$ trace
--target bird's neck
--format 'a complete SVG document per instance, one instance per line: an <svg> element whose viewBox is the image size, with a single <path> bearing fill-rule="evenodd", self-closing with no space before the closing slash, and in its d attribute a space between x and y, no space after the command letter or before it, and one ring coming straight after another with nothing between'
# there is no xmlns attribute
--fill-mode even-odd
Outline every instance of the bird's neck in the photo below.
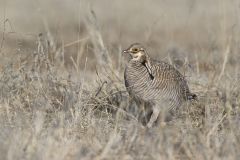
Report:
<svg viewBox="0 0 240 160"><path fill-rule="evenodd" d="M149 75L152 80L154 79L153 68L151 62L150 57L146 57L145 59L141 61L137 61L133 60L131 61L132 65L133 65L138 68L139 67L143 66L144 67L145 67Z"/></svg>

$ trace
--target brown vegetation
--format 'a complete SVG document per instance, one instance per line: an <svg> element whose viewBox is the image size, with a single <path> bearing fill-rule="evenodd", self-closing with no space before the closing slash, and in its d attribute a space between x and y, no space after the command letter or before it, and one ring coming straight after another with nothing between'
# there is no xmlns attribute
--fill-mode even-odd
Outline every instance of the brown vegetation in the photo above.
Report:
<svg viewBox="0 0 240 160"><path fill-rule="evenodd" d="M239 151L240 145L240 104L239 61L240 13L238 0L225 1L209 0L196 1L192 0L172 1L161 0L111 1L104 0L62 1L57 0L33 1L28 0L18 1L0 0L0 125L0 159L81 159L92 160L119 159L123 160L148 159L238 159L240 155ZM199 101L182 107L165 126L157 126L151 129L147 129L138 122L135 114L129 111L128 96L123 81L123 71L127 57L122 57L121 50L134 42L140 42L147 45L149 54L156 59L161 59L174 65L185 75L191 90L199 96Z"/></svg>

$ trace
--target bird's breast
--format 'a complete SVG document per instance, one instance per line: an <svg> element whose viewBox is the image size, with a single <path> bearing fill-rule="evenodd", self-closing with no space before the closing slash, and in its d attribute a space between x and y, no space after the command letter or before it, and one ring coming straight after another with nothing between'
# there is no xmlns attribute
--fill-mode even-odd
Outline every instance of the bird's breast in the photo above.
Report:
<svg viewBox="0 0 240 160"><path fill-rule="evenodd" d="M127 88L128 92L134 96L147 101L148 100L150 99L151 95L150 96L151 87L155 80L156 79L152 79L147 69L144 65L140 64L129 64L126 69L125 72L125 84Z"/></svg>

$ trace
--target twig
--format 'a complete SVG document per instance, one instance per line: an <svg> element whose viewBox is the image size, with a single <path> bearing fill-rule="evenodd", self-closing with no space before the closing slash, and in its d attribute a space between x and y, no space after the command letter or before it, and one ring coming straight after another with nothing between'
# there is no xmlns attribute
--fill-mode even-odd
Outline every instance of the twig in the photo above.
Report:
<svg viewBox="0 0 240 160"><path fill-rule="evenodd" d="M207 146L210 146L210 138L211 136L217 128L223 121L226 117L227 115L228 114L224 114L220 120L218 120L220 121L215 123L215 124L209 132L208 131L207 138Z"/></svg>
<svg viewBox="0 0 240 160"><path fill-rule="evenodd" d="M223 64L220 74L218 78L218 83L220 81L224 73L226 66L227 60L228 62L228 58L230 51L230 46L228 45L224 55L225 55L224 58Z"/></svg>
<svg viewBox="0 0 240 160"><path fill-rule="evenodd" d="M4 6L4 16L3 29L2 39L0 45L0 54L2 51L3 45L5 40L5 36L6 26L6 22L8 22L8 19L6 19L6 9Z"/></svg>
<svg viewBox="0 0 240 160"><path fill-rule="evenodd" d="M98 96L98 95L101 91L105 83L106 85L107 83L107 81L104 81L101 86L98 90L96 94L94 95L97 96Z"/></svg>
<svg viewBox="0 0 240 160"><path fill-rule="evenodd" d="M89 13L87 19L88 24L87 27L90 34L90 37L94 47L94 53L100 65L105 65L112 66L112 62L110 58L109 53L107 49L104 44L103 38L100 31L99 26L95 12L90 8L89 9Z"/></svg>
<svg viewBox="0 0 240 160"><path fill-rule="evenodd" d="M80 39L69 43L65 45L64 44L64 48L69 47L73 45L77 44L88 39L89 39L89 37L85 37L85 38Z"/></svg>

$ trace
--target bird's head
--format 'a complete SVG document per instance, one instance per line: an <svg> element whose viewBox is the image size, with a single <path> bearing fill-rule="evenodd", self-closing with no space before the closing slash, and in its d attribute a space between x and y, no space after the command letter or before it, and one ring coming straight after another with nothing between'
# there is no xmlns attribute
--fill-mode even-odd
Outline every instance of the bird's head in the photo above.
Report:
<svg viewBox="0 0 240 160"><path fill-rule="evenodd" d="M144 47L139 43L135 43L131 45L125 50L123 50L123 53L126 54L126 53L130 54L131 58L131 60L136 61L140 63L144 66L145 66L149 74L151 79L154 79L154 76L152 70L152 66L150 60L150 58L147 53Z"/></svg>
<svg viewBox="0 0 240 160"><path fill-rule="evenodd" d="M130 55L132 60L137 61L139 61L141 63L145 62L147 60L148 56L148 55L144 47L139 43L135 43L131 45L126 49L122 51L124 52L122 53L126 54L126 53Z"/></svg>

